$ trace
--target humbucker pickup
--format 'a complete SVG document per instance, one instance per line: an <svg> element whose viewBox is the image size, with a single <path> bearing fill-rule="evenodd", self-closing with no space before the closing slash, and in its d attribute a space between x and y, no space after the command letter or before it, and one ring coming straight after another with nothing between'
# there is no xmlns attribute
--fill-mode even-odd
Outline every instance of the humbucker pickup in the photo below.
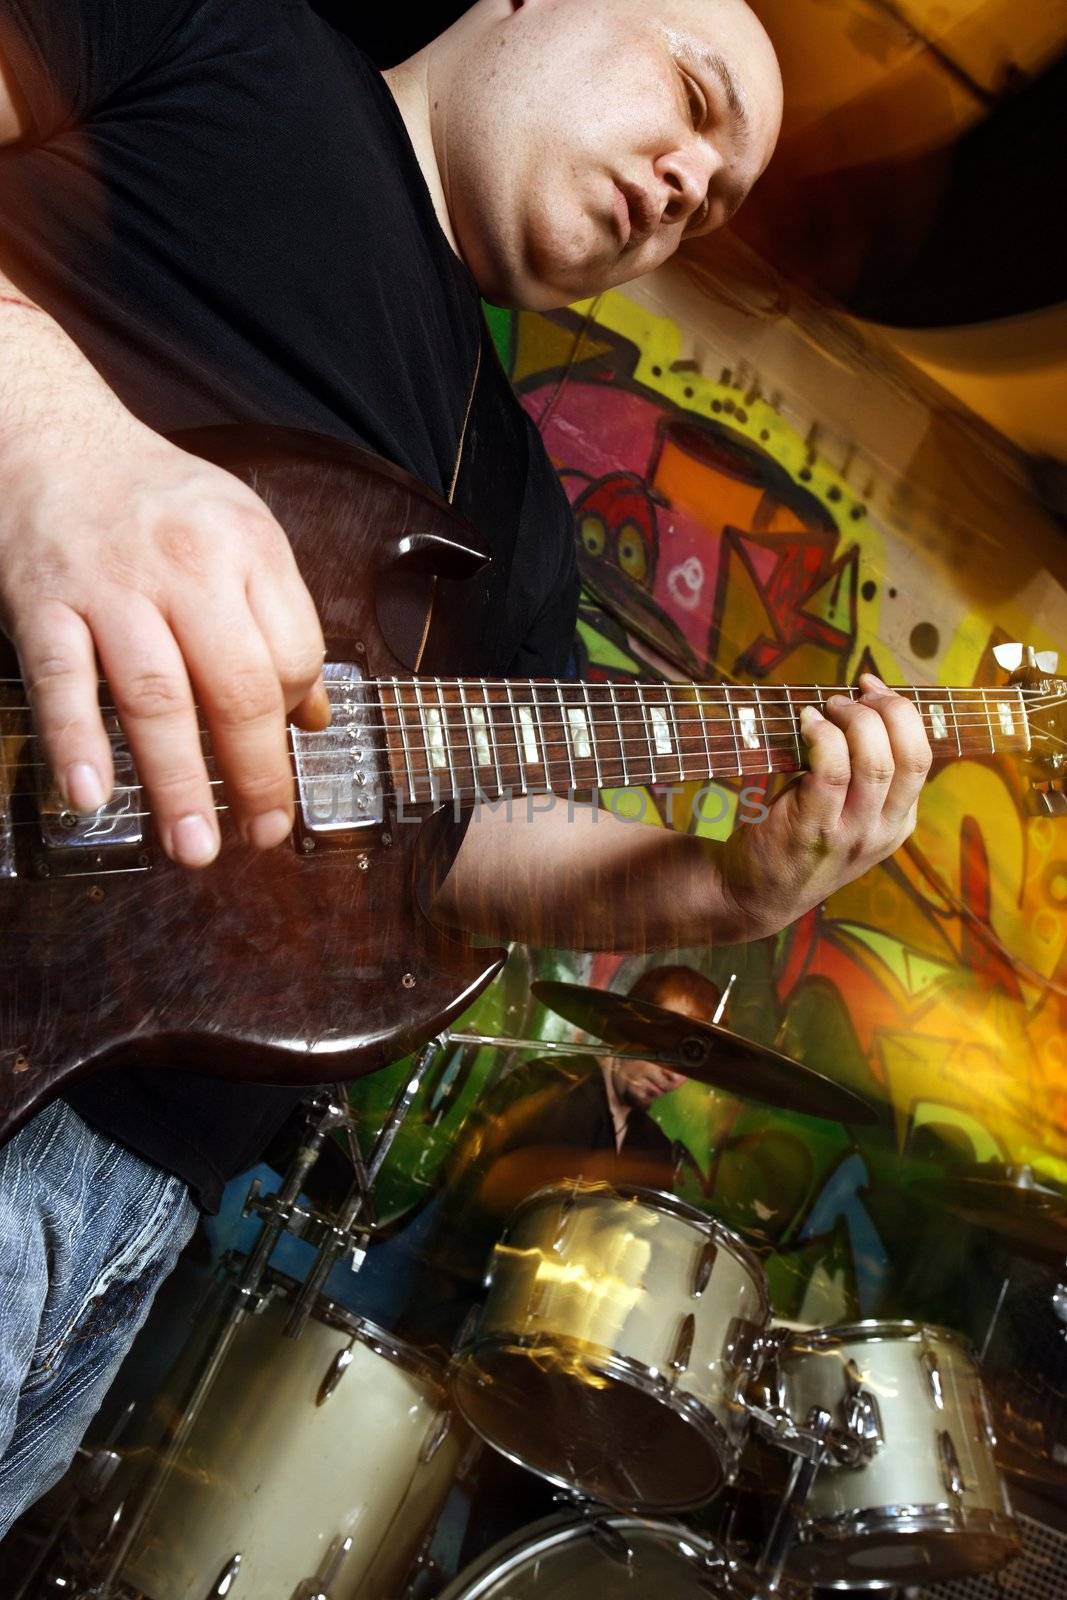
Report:
<svg viewBox="0 0 1067 1600"><path fill-rule="evenodd" d="M366 684L359 668L351 663L327 663L323 670L333 715L330 727L319 733L290 728L297 781L297 798L303 834L323 843L342 843L342 836L358 830L382 826L384 810L381 764L385 756L383 719L376 690Z"/></svg>

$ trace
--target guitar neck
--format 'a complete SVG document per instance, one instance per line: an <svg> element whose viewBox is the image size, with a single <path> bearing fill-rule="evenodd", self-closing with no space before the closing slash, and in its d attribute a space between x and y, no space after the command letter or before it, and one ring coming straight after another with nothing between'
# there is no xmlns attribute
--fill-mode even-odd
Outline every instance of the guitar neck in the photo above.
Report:
<svg viewBox="0 0 1067 1600"><path fill-rule="evenodd" d="M820 706L833 692L860 698L857 688L589 683L537 680L429 679L386 678L377 681L395 790L411 805L453 799L468 800L725 779L800 771L808 765L800 718L804 706ZM1031 736L1022 687L990 688L903 687L898 691L918 707L936 759L943 760L1028 750Z"/></svg>

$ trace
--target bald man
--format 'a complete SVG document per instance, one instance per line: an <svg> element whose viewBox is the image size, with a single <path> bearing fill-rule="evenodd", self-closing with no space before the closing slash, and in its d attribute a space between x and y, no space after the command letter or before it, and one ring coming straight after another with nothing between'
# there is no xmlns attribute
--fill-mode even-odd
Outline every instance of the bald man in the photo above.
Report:
<svg viewBox="0 0 1067 1600"><path fill-rule="evenodd" d="M780 80L770 42L741 0L482 0L418 56L384 76L297 0L0 0L0 620L16 646L43 750L69 807L92 814L110 793L114 771L95 691L102 670L145 785L162 849L192 872L210 864L221 842L193 702L208 723L232 816L253 848L286 848L294 814L285 724L324 725L323 632L282 530L252 490L163 437L181 427L230 422L286 424L368 446L445 494L483 531L494 554L486 612L469 624L488 675L560 676L567 666L578 584L567 505L538 438L497 364L478 300L545 309L626 281L665 261L686 238L722 225L770 160L781 112ZM40 1116L0 1152L0 1530L60 1474L196 1216L261 1149L295 1103L291 1093L218 1083L195 1057L175 1076L131 1068L99 1075ZM449 923L510 940L640 948L759 937L788 922L897 847L909 833L930 753L915 711L870 678L861 704L838 700L803 715L812 769L769 813L723 846L578 813L491 819L471 828L436 908Z"/></svg>

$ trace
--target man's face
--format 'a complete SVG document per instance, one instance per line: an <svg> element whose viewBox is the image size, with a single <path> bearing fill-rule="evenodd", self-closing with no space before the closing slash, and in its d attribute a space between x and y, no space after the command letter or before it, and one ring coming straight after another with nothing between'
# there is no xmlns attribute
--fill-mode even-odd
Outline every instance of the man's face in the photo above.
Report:
<svg viewBox="0 0 1067 1600"><path fill-rule="evenodd" d="M609 1068L616 1095L623 1104L646 1110L659 1099L688 1081L685 1076L654 1062L612 1058ZM697 1023L711 1020L707 1011L693 1002L686 994L667 991L658 1001L664 1008L680 1014Z"/></svg>
<svg viewBox="0 0 1067 1600"><path fill-rule="evenodd" d="M639 276L665 261L684 239L708 232L728 220L770 159L780 121L781 93L776 58L761 26L741 0L529 0L514 10L502 0L482 0L497 20L481 33L436 108L435 145L457 241L484 294L489 300L540 309L563 305Z"/></svg>

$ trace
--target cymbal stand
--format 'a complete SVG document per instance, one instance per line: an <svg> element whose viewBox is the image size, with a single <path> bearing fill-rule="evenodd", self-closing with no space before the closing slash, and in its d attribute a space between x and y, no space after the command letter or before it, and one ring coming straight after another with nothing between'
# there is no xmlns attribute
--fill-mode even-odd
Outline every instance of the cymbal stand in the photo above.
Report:
<svg viewBox="0 0 1067 1600"><path fill-rule="evenodd" d="M450 1032L441 1036L441 1043L485 1045L505 1049L530 1050L542 1055L582 1056L643 1061L648 1059L648 1050L623 1050L606 1043L575 1042L570 1043L464 1032ZM677 1071L685 1072L685 1064L678 1060Z"/></svg>
<svg viewBox="0 0 1067 1600"><path fill-rule="evenodd" d="M159 1459L151 1470L100 1584L83 1595L81 1600L110 1600L114 1584L140 1530L156 1502L206 1402L244 1317L260 1309L266 1299L261 1288L263 1276L279 1239L303 1213L298 1201L309 1173L317 1161L326 1135L334 1128L349 1123L349 1111L328 1097L319 1097L309 1107L308 1128L277 1193L260 1196L257 1184L251 1187L247 1209L255 1210L263 1220L262 1230L237 1283L232 1305L214 1342L188 1402L180 1412Z"/></svg>
<svg viewBox="0 0 1067 1600"><path fill-rule="evenodd" d="M314 1264L304 1283L284 1328L286 1337L295 1339L300 1337L332 1268L342 1254L352 1251L355 1271L361 1266L364 1258L369 1195L432 1062L448 1036L442 1034L424 1046L417 1055L409 1078L398 1094L373 1147L365 1172L359 1172L336 1217L325 1228L325 1235Z"/></svg>

